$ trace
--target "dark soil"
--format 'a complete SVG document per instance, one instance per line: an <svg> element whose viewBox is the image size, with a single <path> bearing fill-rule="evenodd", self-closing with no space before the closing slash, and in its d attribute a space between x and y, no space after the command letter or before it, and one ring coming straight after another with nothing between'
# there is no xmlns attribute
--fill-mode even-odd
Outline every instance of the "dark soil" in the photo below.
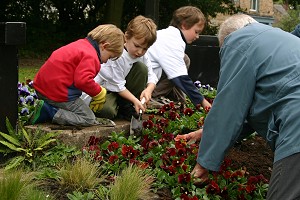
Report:
<svg viewBox="0 0 300 200"><path fill-rule="evenodd" d="M230 151L228 155L228 156L231 160L232 158L233 164L232 168L234 169L245 168L249 175L253 176L262 174L266 178L269 180L271 175L272 170L273 158L273 153L268 145L264 139L258 136L254 137L246 140L241 142L241 143L234 146Z"/></svg>

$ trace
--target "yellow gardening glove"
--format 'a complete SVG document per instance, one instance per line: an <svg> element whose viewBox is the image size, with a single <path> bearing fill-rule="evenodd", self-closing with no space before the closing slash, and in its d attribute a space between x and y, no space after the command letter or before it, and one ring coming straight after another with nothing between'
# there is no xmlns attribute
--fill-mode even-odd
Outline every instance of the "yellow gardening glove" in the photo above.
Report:
<svg viewBox="0 0 300 200"><path fill-rule="evenodd" d="M97 95L93 97L92 98L92 102L91 100L90 106L91 110L96 113L97 112L99 112L103 107L106 100L106 94L107 92L105 88L101 87L102 88L101 92Z"/></svg>

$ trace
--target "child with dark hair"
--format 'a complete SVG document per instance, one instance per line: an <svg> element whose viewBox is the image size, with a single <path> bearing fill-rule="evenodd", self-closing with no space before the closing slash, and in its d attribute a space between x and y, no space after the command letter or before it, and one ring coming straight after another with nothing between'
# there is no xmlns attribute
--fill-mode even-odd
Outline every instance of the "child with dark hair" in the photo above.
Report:
<svg viewBox="0 0 300 200"><path fill-rule="evenodd" d="M159 80L153 94L153 98L166 97L174 101L178 101L184 104L186 101L185 93L196 107L199 103L204 107L211 107L211 104L206 100L195 86L188 74L187 63L189 60L186 56L185 51L186 45L191 43L198 38L200 33L203 31L205 24L205 18L202 12L196 7L190 6L186 6L178 9L173 13L173 17L168 28L157 31L157 40L148 50L151 62L153 63L153 70Z"/></svg>

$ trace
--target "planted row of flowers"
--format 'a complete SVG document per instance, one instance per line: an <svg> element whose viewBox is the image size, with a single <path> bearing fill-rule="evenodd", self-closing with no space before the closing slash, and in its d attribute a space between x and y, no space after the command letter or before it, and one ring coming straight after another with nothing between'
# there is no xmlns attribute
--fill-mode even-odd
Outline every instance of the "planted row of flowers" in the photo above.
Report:
<svg viewBox="0 0 300 200"><path fill-rule="evenodd" d="M101 164L100 166L109 176L108 180L113 182L119 172L130 164L134 164L149 172L155 179L152 186L155 193L164 189L170 190L173 199L193 200L200 199L265 199L268 186L268 181L262 175L250 176L242 169L231 169L231 161L226 159L223 163L220 172L211 172L207 182L201 183L192 176L191 172L196 163L196 159L198 151L198 143L188 143L185 141L175 141L174 138L179 134L183 134L199 128L203 126L204 120L210 110L199 107L194 107L189 101L186 108L178 107L172 103L166 104L159 109L148 111L154 113L148 119L143 121L143 130L141 136L135 136L114 132L107 138L98 138L93 136L82 149L83 153L88 155ZM20 119L24 122L27 120L33 110L35 98L37 99L35 92L31 87L32 82L28 80L27 84L19 84L19 109ZM212 102L216 94L216 90L208 85L202 85L198 80L195 84L204 96Z"/></svg>

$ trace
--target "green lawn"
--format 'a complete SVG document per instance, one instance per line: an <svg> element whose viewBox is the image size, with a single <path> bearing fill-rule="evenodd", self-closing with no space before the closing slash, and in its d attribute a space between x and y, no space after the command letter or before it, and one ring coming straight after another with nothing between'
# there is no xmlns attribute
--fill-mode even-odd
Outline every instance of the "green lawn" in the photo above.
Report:
<svg viewBox="0 0 300 200"><path fill-rule="evenodd" d="M19 81L22 82L26 82L27 79L29 79L33 80L34 77L37 72L44 62L44 60L42 59L20 59L19 62Z"/></svg>

